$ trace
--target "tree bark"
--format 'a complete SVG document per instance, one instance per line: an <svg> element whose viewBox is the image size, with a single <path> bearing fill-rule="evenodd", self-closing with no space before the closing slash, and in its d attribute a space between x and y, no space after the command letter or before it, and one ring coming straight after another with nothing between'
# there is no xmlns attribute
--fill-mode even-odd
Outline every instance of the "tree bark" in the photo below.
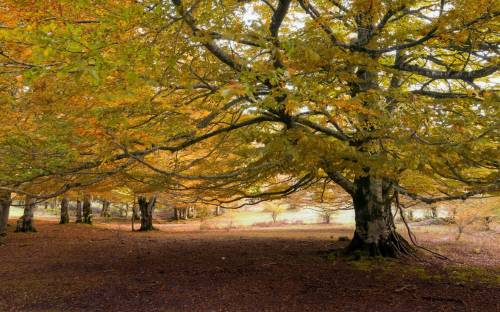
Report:
<svg viewBox="0 0 500 312"><path fill-rule="evenodd" d="M66 196L62 198L61 205L61 209L60 224L65 224L69 223L69 210L68 212L69 201L67 197Z"/></svg>
<svg viewBox="0 0 500 312"><path fill-rule="evenodd" d="M87 196L85 196L83 202L82 213L83 211L83 223L88 224L92 224L92 214L90 198Z"/></svg>
<svg viewBox="0 0 500 312"><path fill-rule="evenodd" d="M108 217L112 216L110 214L109 207L110 209L110 202L106 200L103 200L102 203L103 204L101 212L101 217Z"/></svg>
<svg viewBox="0 0 500 312"><path fill-rule="evenodd" d="M77 200L76 203L76 223L82 223L82 202L79 200Z"/></svg>
<svg viewBox="0 0 500 312"><path fill-rule="evenodd" d="M330 213L326 213L323 215L324 221L326 224L330 224L331 222L331 215Z"/></svg>
<svg viewBox="0 0 500 312"><path fill-rule="evenodd" d="M129 205L127 202L125 205L125 218L129 217L128 216L129 210Z"/></svg>
<svg viewBox="0 0 500 312"><path fill-rule="evenodd" d="M220 206L216 206L215 209L215 213L214 211L215 216L220 216L222 214Z"/></svg>
<svg viewBox="0 0 500 312"><path fill-rule="evenodd" d="M140 231L147 231L154 230L153 223L153 212L155 207L156 201L156 196L152 196L148 201L145 196L139 196L138 201L139 206L141 213L141 224Z"/></svg>
<svg viewBox="0 0 500 312"><path fill-rule="evenodd" d="M174 214L174 218L175 220L179 220L179 213L178 208L173 208Z"/></svg>
<svg viewBox="0 0 500 312"><path fill-rule="evenodd" d="M8 191L0 190L0 236L5 236L8 223L10 209L11 201L11 193Z"/></svg>
<svg viewBox="0 0 500 312"><path fill-rule="evenodd" d="M431 218L433 219L437 219L438 216L437 211L437 207L435 206L431 206Z"/></svg>
<svg viewBox="0 0 500 312"><path fill-rule="evenodd" d="M35 203L34 203L32 198L30 196L26 196L25 199L24 211L23 215L17 222L16 232L36 232L36 228L35 228L33 220Z"/></svg>
<svg viewBox="0 0 500 312"><path fill-rule="evenodd" d="M132 217L134 221L136 221L140 219L140 215L138 207L136 202L134 201L132 208Z"/></svg>
<svg viewBox="0 0 500 312"><path fill-rule="evenodd" d="M355 213L356 228L352 240L347 248L347 252L351 254L365 254L371 256L396 257L400 255L409 254L413 252L414 248L400 235L396 231L391 206L394 192L390 184L382 179L369 176L358 177L354 180L355 188L353 195L352 193Z"/></svg>
<svg viewBox="0 0 500 312"><path fill-rule="evenodd" d="M278 214L277 212L273 211L272 213L271 211L271 215L272 217L273 223L276 223L277 222Z"/></svg>

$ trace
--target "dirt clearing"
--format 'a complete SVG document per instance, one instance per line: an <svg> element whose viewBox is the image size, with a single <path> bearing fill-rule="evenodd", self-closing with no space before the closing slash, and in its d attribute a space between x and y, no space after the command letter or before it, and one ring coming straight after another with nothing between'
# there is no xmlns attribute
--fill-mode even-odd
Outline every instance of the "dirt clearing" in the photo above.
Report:
<svg viewBox="0 0 500 312"><path fill-rule="evenodd" d="M449 263L418 264L389 261L363 261L353 262L329 256L328 250L341 247L346 243L336 241L339 236L350 235L350 230L310 229L247 231L164 232L134 233L81 225L61 225L40 220L37 224L39 232L32 234L12 233L12 226L4 245L0 249L0 311L482 311L500 311L500 291L498 257L493 243L485 246L476 254L466 245L434 243L444 252L459 254L474 253L473 257L458 257L467 264Z"/></svg>

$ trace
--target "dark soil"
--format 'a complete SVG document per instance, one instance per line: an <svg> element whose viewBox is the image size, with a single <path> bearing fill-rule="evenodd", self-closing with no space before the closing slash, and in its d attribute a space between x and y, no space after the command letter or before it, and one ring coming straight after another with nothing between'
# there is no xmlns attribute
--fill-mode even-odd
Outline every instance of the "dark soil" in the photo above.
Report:
<svg viewBox="0 0 500 312"><path fill-rule="evenodd" d="M498 267L476 268L477 280L470 280L468 275L460 271L452 271L442 264L427 265L389 261L370 262L366 261L354 262L327 256L327 251L333 247L341 247L347 243L325 238L312 231L288 234L284 231L263 233L232 231L181 233L150 232L146 233L107 230L85 225L59 225L48 222L37 222L38 233L13 233L12 225L4 244L0 248L0 311L301 311L500 311L500 285L495 277L499 272ZM331 233L337 237L347 233Z"/></svg>

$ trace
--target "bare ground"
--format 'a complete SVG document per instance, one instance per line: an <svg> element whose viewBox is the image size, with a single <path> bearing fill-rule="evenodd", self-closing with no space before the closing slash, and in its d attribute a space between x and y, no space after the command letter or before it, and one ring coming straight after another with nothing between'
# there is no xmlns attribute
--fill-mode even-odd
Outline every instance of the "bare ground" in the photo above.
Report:
<svg viewBox="0 0 500 312"><path fill-rule="evenodd" d="M351 229L324 227L298 227L290 229L270 229L255 231L219 231L130 233L126 226L112 226L58 225L54 222L38 221L39 232L31 234L10 233L0 248L0 311L482 311L500 311L500 272L498 246L498 234L490 233L456 242L447 238L445 229L431 227L417 231L423 243L451 257L454 261L419 263L412 261L350 261L333 257L327 252L333 248L340 248L346 243L337 241L338 236L350 236Z"/></svg>

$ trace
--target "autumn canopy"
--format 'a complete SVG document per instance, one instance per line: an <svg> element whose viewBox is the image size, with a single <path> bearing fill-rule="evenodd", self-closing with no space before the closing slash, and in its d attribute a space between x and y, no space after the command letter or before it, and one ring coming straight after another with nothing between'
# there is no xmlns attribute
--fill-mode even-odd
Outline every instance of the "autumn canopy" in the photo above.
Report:
<svg viewBox="0 0 500 312"><path fill-rule="evenodd" d="M362 250L374 255L390 256L412 252L412 248L395 230L393 214L400 200L411 199L430 203L499 191L498 116L498 39L500 6L494 0L330 0L222 1L195 0L91 1L48 1L6 0L0 1L0 104L0 219L4 220L11 192L42 200L59 195L122 190L117 196L144 195L145 207L159 195L176 204L236 207L285 196L300 190L317 187L340 188L352 197L357 227L348 250Z"/></svg>

